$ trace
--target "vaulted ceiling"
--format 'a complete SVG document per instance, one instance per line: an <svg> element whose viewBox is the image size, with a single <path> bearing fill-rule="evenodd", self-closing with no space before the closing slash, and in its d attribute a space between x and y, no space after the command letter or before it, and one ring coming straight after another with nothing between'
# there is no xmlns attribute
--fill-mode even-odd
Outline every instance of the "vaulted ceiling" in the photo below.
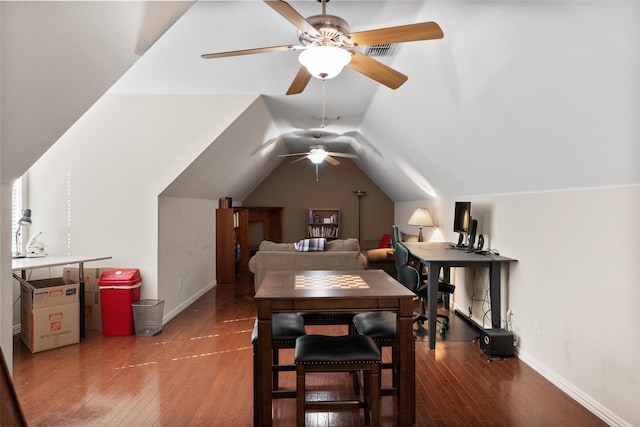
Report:
<svg viewBox="0 0 640 427"><path fill-rule="evenodd" d="M352 32L426 21L437 21L444 33L444 39L399 44L389 57L376 58L410 77L398 90L389 89L348 68L326 83L326 115L340 118L327 121L322 131L339 137L322 141L332 150L358 153L357 165L395 201L416 200L431 197L543 191L560 189L637 184L640 180L638 137L640 133L640 3L628 1L387 1L330 0L326 11L349 21ZM263 97L273 124L279 129L278 152L307 150L310 130L319 130L323 87L315 78L301 95L284 95L299 67L296 52L277 52L239 57L203 60L203 53L298 43L295 27L260 1L138 2L73 2L0 2L2 28L2 169L3 183L23 172L103 94L255 94ZM320 13L320 4L315 0L289 2L304 17ZM257 184L246 183L245 193Z"/></svg>

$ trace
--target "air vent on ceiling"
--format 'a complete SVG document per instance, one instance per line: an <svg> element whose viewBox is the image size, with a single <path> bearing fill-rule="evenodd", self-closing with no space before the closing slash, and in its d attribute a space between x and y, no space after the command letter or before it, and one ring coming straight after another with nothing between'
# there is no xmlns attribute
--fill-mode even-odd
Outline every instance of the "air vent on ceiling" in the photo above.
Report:
<svg viewBox="0 0 640 427"><path fill-rule="evenodd" d="M392 56L395 50L396 44L379 44L377 45L372 45L367 47L364 54L370 57L385 57Z"/></svg>

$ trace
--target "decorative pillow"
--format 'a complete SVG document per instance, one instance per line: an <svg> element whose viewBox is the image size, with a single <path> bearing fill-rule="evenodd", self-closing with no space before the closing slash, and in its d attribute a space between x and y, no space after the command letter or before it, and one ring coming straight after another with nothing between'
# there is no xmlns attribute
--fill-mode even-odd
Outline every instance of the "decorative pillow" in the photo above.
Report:
<svg viewBox="0 0 640 427"><path fill-rule="evenodd" d="M391 235L389 234L383 234L383 235L379 243L378 248L389 248L391 243Z"/></svg>
<svg viewBox="0 0 640 427"><path fill-rule="evenodd" d="M407 234L401 232L401 241L404 242L416 242L418 241L418 237L417 235L413 235Z"/></svg>
<svg viewBox="0 0 640 427"><path fill-rule="evenodd" d="M307 239L303 239L298 242L294 244L297 251L305 252L316 251L324 251L326 247L327 239L325 238L309 238Z"/></svg>
<svg viewBox="0 0 640 427"><path fill-rule="evenodd" d="M389 248L377 248L375 249L371 249L366 252L367 261L372 263L387 262L391 262L388 257Z"/></svg>

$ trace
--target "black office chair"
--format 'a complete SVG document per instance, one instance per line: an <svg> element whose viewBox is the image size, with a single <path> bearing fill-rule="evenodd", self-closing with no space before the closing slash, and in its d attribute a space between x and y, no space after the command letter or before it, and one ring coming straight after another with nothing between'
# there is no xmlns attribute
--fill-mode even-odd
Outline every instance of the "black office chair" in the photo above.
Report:
<svg viewBox="0 0 640 427"><path fill-rule="evenodd" d="M400 237L399 226L397 225L392 225L391 240L391 247L395 252L395 249L396 243L400 241Z"/></svg>
<svg viewBox="0 0 640 427"><path fill-rule="evenodd" d="M417 268L410 264L410 253L404 244L397 242L394 254L398 271L398 275L397 280L410 290L416 294L420 300L420 307L419 311L414 317L414 322L416 322L421 326L426 321L428 321L428 316L426 312L426 302L428 295L428 277L420 273ZM448 327L449 319L448 315L436 313L436 321L440 328L440 333L443 335ZM438 292L448 294L452 294L455 290L455 286L440 280L438 286Z"/></svg>

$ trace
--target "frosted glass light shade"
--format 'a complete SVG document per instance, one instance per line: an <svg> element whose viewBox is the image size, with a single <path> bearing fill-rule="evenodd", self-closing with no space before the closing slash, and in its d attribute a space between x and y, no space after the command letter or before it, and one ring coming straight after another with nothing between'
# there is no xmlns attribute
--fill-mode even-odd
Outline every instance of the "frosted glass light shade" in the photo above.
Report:
<svg viewBox="0 0 640 427"><path fill-rule="evenodd" d="M332 46L316 46L304 50L299 56L299 62L306 67L310 74L316 78L325 79L329 79L338 75L341 71L351 60L351 55L347 50Z"/></svg>
<svg viewBox="0 0 640 427"><path fill-rule="evenodd" d="M308 156L312 163L316 164L320 164L325 159L326 155L326 154L324 150L311 150L311 152Z"/></svg>

